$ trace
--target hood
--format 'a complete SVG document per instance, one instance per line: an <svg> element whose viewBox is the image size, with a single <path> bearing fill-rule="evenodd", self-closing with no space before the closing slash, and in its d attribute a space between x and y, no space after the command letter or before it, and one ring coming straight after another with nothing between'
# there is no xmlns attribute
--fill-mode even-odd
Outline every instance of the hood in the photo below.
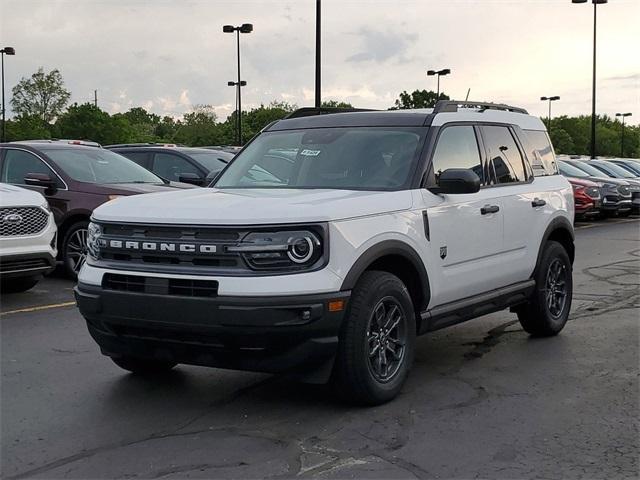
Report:
<svg viewBox="0 0 640 480"><path fill-rule="evenodd" d="M170 182L169 184L157 183L119 183L94 185L93 190L97 190L101 193L106 195L111 194L128 195L172 191L194 188L199 188L192 185L176 182Z"/></svg>
<svg viewBox="0 0 640 480"><path fill-rule="evenodd" d="M0 183L0 207L27 206L40 206L46 204L46 200L40 193L12 185Z"/></svg>
<svg viewBox="0 0 640 480"><path fill-rule="evenodd" d="M630 183L625 180L609 177L588 177L588 180L599 183L606 183L613 184L618 186L623 185L630 185L628 184Z"/></svg>
<svg viewBox="0 0 640 480"><path fill-rule="evenodd" d="M411 191L381 192L322 189L220 189L200 188L191 190L126 197L109 202L94 210L93 218L104 221L116 221L138 223L191 224L231 225L322 222L411 209L412 201Z"/></svg>

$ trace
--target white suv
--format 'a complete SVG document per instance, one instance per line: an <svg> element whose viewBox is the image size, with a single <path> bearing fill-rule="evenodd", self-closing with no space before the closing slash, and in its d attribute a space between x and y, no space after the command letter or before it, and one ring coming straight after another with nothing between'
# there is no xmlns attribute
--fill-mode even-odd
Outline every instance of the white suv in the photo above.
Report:
<svg viewBox="0 0 640 480"><path fill-rule="evenodd" d="M42 276L55 268L56 246L56 225L46 200L41 194L11 185L0 183L0 266L1 286L3 292L19 292L27 290L35 286Z"/></svg>
<svg viewBox="0 0 640 480"><path fill-rule="evenodd" d="M76 293L78 305L103 353L123 368L137 373L158 372L180 363L269 372L287 372L312 383L333 380L343 394L359 402L374 404L389 400L398 394L412 364L416 336L505 308L516 311L525 330L534 335L556 335L568 318L572 298L573 200L571 185L557 173L552 149L542 121L520 109L503 105L442 101L433 109L417 111L366 111L332 114L303 110L268 126L226 167L211 188L120 198L95 209L89 229L89 258L80 273Z"/></svg>

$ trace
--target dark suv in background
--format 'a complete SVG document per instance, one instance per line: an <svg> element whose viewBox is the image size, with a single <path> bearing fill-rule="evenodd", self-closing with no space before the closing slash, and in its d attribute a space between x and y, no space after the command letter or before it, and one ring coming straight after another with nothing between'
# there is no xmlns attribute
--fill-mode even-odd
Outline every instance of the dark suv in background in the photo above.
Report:
<svg viewBox="0 0 640 480"><path fill-rule="evenodd" d="M215 177L229 162L235 155L227 151L204 148L195 148L169 144L121 144L104 147L125 156L150 171L167 180L183 182L201 186L207 186Z"/></svg>
<svg viewBox="0 0 640 480"><path fill-rule="evenodd" d="M40 192L46 197L58 227L58 258L63 261L67 272L75 278L86 257L86 240L88 223L93 210L98 206L117 197L183 188L196 188L191 185L168 182L141 167L123 156L99 147L82 145L75 141L51 141L16 142L0 144L0 182L16 185Z"/></svg>

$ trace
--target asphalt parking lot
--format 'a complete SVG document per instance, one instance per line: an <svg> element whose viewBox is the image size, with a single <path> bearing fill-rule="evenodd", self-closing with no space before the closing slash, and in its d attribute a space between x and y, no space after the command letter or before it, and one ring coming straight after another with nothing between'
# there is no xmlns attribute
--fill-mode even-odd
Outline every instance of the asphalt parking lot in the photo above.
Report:
<svg viewBox="0 0 640 480"><path fill-rule="evenodd" d="M510 312L494 314L420 338L414 370L398 399L376 408L354 408L336 401L327 387L296 384L284 377L182 366L160 379L139 379L119 369L99 353L73 303L72 282L54 274L28 293L2 296L0 325L2 365L1 398L2 478L284 478L295 477L348 478L638 478L639 471L639 428L640 218L610 220L577 225L574 301L570 323L557 338L529 339Z"/></svg>

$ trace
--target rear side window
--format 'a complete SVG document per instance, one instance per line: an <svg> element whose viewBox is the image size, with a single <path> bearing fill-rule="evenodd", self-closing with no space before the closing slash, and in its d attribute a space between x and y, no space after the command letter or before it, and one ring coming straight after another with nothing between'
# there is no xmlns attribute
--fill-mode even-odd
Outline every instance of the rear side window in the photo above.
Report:
<svg viewBox="0 0 640 480"><path fill-rule="evenodd" d="M149 153L145 152L141 152L119 151L115 152L126 157L133 161L139 165L145 168L149 168Z"/></svg>
<svg viewBox="0 0 640 480"><path fill-rule="evenodd" d="M528 139L530 144L533 149L530 157L533 170L535 176L541 176L552 175L558 173L557 165L554 151L548 135L546 131L532 130L525 130Z"/></svg>
<svg viewBox="0 0 640 480"><path fill-rule="evenodd" d="M484 183L484 178L481 163L481 159L474 128L471 126L451 126L443 129L438 138L433 157L432 165L436 184L439 185L439 178L442 172L448 169L458 168L465 169L471 169L478 175L482 183Z"/></svg>
<svg viewBox="0 0 640 480"><path fill-rule="evenodd" d="M200 176L202 175L198 168L193 165L188 161L178 155L161 153L156 153L154 157L153 170L155 174L169 181L179 181L180 174L187 173L191 173Z"/></svg>
<svg viewBox="0 0 640 480"><path fill-rule="evenodd" d="M522 155L509 128L500 126L483 126L483 137L490 157L493 164L498 184L505 184L526 181L526 175Z"/></svg>
<svg viewBox="0 0 640 480"><path fill-rule="evenodd" d="M24 177L31 173L46 174L57 181L58 187L63 187L60 181L53 171L41 160L30 152L12 149L7 149L5 156L3 169L1 178L2 182L13 184L24 185Z"/></svg>

